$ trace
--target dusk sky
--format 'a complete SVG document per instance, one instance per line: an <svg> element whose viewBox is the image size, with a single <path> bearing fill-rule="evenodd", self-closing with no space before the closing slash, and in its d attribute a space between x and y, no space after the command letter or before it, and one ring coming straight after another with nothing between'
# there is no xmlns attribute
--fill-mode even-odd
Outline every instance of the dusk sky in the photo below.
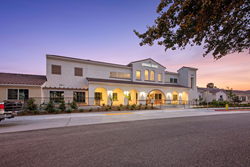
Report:
<svg viewBox="0 0 250 167"><path fill-rule="evenodd" d="M161 0L107 0L109 1L99 0L92 1L76 0L0 0L0 49L1 65L0 72L35 74L46 75L46 54L51 54L121 64L125 65L132 61L148 58L151 58L165 66L167 71L175 72L183 66L188 66L198 68L198 80L197 85L204 88L208 82L213 82L218 88L225 88L228 86L240 90L250 90L250 56L247 52L231 54L219 60L214 60L211 54L204 58L202 55L204 51L202 46L188 47L184 50L168 50L166 53L163 46L139 46L140 39L133 32L133 28L141 33L146 31L146 26L152 26L157 16L156 9Z"/></svg>

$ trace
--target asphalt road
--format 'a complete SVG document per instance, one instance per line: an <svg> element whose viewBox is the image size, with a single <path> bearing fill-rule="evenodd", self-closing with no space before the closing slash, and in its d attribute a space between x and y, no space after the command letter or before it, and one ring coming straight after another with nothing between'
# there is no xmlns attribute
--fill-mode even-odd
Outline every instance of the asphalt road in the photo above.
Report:
<svg viewBox="0 0 250 167"><path fill-rule="evenodd" d="M21 132L0 134L0 167L11 166L15 167L26 166L44 166L48 167L53 166L115 166L180 166L231 166L242 166L246 167L250 165L250 114L232 114L228 115L223 115L164 119L148 120L127 122L69 127Z"/></svg>

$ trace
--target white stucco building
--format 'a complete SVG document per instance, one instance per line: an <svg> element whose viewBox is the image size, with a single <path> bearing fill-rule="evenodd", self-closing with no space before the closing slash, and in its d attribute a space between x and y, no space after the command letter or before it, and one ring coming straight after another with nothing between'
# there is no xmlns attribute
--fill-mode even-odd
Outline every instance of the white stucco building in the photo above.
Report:
<svg viewBox="0 0 250 167"><path fill-rule="evenodd" d="M72 100L75 95L76 102L77 101L85 103L89 105L100 105L104 104L106 105L111 103L109 97L114 98L114 105L127 104L128 100L124 95L124 94L131 97L129 101L130 104L144 104L151 99L155 99L155 103L164 103L168 100L172 100L179 103L187 103L188 101L198 97L198 94L196 84L196 68L186 67L180 68L176 73L165 71L166 67L163 66L150 58L132 62L127 65L122 65L74 58L52 55L46 55L47 64L46 73L47 81L43 88L43 97L48 97L60 95L58 92L62 92L66 100Z"/></svg>
<svg viewBox="0 0 250 167"><path fill-rule="evenodd" d="M75 58L53 55L46 55L46 75L45 77L39 86L39 94L26 95L30 98L35 98L40 102L46 102L50 100L59 101L63 99L67 102L73 100L79 103L90 105L106 105L111 103L110 98L114 99L113 105L128 104L140 104L150 103L153 98L155 103L159 103L164 104L169 103L186 104L194 99L198 98L198 93L196 84L197 80L197 68L187 67L182 67L176 72L172 72L166 71L166 67L150 58L132 62L127 65L123 65ZM1 96L8 98L10 94L6 86L5 95ZM24 85L25 89L29 89L28 85ZM130 97L129 101L125 96ZM7 80L4 85L8 85ZM0 99L0 100L11 100L9 99ZM18 83L19 86L23 84L22 83Z"/></svg>

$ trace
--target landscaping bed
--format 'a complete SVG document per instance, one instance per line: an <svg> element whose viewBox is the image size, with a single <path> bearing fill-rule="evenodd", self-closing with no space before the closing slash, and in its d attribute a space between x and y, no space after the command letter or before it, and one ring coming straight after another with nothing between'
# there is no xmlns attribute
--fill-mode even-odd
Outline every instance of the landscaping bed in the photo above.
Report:
<svg viewBox="0 0 250 167"><path fill-rule="evenodd" d="M42 115L49 115L62 114L77 113L81 113L98 112L103 112L120 111L130 111L130 112L135 110L139 111L140 110L158 110L158 108L154 106L152 107L148 105L128 105L124 106L99 106L98 108L82 109L65 109L64 111L59 109L54 109L54 111L49 112L45 110L39 112L38 110L32 110L34 111L28 110L20 112L19 112L18 116L25 116Z"/></svg>

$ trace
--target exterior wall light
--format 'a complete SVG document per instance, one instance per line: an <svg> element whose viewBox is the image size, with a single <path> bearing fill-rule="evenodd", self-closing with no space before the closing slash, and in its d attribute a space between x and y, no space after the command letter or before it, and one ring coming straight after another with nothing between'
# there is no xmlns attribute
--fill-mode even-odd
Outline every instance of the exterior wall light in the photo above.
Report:
<svg viewBox="0 0 250 167"><path fill-rule="evenodd" d="M108 95L112 95L112 91L108 91Z"/></svg>

